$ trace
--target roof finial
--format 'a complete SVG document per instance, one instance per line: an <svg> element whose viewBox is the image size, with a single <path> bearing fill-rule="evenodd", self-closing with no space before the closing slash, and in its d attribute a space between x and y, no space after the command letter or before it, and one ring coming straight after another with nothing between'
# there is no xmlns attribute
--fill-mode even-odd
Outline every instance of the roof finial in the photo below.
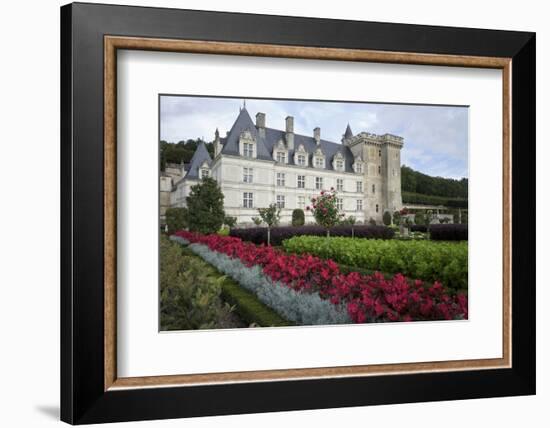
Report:
<svg viewBox="0 0 550 428"><path fill-rule="evenodd" d="M243 109L246 109L246 99L243 99Z"/></svg>

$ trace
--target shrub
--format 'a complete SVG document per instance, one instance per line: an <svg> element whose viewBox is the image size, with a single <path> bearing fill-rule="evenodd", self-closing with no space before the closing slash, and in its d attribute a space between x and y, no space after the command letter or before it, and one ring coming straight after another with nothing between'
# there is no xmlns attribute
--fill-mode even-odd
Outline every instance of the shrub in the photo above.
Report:
<svg viewBox="0 0 550 428"><path fill-rule="evenodd" d="M337 237L329 240L311 236L301 236L284 241L283 245L286 251L297 254L309 254L342 263L346 265L392 273L401 273L406 276L432 282L439 281L451 288L458 289L467 289L468 283L468 248L467 243L443 242L434 242L423 240L402 241L398 240L360 240Z"/></svg>
<svg viewBox="0 0 550 428"><path fill-rule="evenodd" d="M386 226L357 225L352 226L348 225L338 225L331 229L331 236L354 237L372 239L391 239L394 235L394 231ZM305 235L310 236L325 236L326 231L323 227L316 225L309 225L300 227L288 226L283 226L275 228L271 230L271 245L281 245L285 239L289 239L295 236ZM263 227L254 227L252 228L241 228L231 229L230 236L239 238L257 244L267 244L267 228Z"/></svg>
<svg viewBox="0 0 550 428"><path fill-rule="evenodd" d="M428 229L427 225L423 224L415 224L410 226L412 227L410 228L411 232L416 232L427 233L427 229Z"/></svg>
<svg viewBox="0 0 550 428"><path fill-rule="evenodd" d="M298 208L299 209L294 209L292 213L292 226L303 226L305 223L305 215L303 210Z"/></svg>
<svg viewBox="0 0 550 428"><path fill-rule="evenodd" d="M387 226L389 226L390 225L392 221L392 217L390 213L387 211L385 211L383 215L383 223Z"/></svg>
<svg viewBox="0 0 550 428"><path fill-rule="evenodd" d="M435 224L430 226L430 240L447 241L461 241L468 240L468 225L464 224Z"/></svg>
<svg viewBox="0 0 550 428"><path fill-rule="evenodd" d="M227 216L225 216L224 219L223 224L231 228L235 226L237 222L237 217Z"/></svg>
<svg viewBox="0 0 550 428"><path fill-rule="evenodd" d="M426 218L424 213L421 213L419 212L415 214L415 225L421 226L425 226L426 224ZM413 230L412 228L411 230Z"/></svg>
<svg viewBox="0 0 550 428"><path fill-rule="evenodd" d="M350 318L356 323L373 322L448 319L467 319L467 297L463 294L451 295L446 292L440 283L426 284L419 280L412 281L399 274L389 278L379 273L364 275L357 272L342 273L332 260L323 260L310 255L288 255L272 247L258 246L234 238L215 235L206 236L180 230L173 239L194 243L189 247L210 263L234 278L244 287L254 291L262 301L282 312L283 316L300 324L327 324L347 322Z"/></svg>
<svg viewBox="0 0 550 428"><path fill-rule="evenodd" d="M375 226L376 226L376 221L371 217L368 222L369 222L370 225Z"/></svg>
<svg viewBox="0 0 550 428"><path fill-rule="evenodd" d="M165 215L166 217L166 223L168 227L168 234L172 234L177 231L187 228L187 215L188 213L186 208L168 208Z"/></svg>
<svg viewBox="0 0 550 428"><path fill-rule="evenodd" d="M207 234L216 232L220 229L224 222L225 214L223 207L223 202L224 196L218 184L213 178L208 177L203 179L201 183L192 186L190 195L187 197L188 219L188 224L189 230Z"/></svg>
<svg viewBox="0 0 550 428"><path fill-rule="evenodd" d="M180 246L169 241L165 237L161 237L160 246L160 322L162 330L180 330L214 328L223 328L223 321L231 311L230 307L224 304L220 298L222 287L221 280L208 275L204 268L204 263L195 257L185 256L182 252Z"/></svg>

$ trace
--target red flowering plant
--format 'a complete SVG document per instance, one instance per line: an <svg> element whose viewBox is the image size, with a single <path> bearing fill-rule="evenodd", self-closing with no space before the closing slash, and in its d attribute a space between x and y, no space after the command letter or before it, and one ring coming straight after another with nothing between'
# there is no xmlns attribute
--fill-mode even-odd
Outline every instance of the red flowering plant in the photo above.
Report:
<svg viewBox="0 0 550 428"><path fill-rule="evenodd" d="M440 283L426 284L419 280L412 281L399 274L387 279L381 274L365 275L355 272L345 274L340 271L338 265L331 260L326 260L307 254L298 255L288 254L269 246L251 244L234 237L215 235L205 235L184 231L180 231L175 234L192 243L199 243L205 245L212 251L223 253L229 257L239 259L246 267L260 266L266 276L298 292L309 293L318 293L320 297L336 305L344 305L351 319L357 323L376 322L457 319L467 319L468 315L467 297L463 294L452 295L447 292Z"/></svg>
<svg viewBox="0 0 550 428"><path fill-rule="evenodd" d="M327 237L330 236L330 229L338 224L344 215L339 212L337 205L336 191L332 187L329 191L321 191L320 195L311 199L312 206L305 209L311 210L315 219L318 224L326 229L327 233Z"/></svg>

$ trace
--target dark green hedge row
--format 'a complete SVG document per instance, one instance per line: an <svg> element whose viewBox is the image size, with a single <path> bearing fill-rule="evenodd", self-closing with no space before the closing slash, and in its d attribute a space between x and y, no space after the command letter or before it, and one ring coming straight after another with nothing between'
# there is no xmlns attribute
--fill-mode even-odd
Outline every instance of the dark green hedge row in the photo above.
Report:
<svg viewBox="0 0 550 428"><path fill-rule="evenodd" d="M281 245L285 239L289 239L295 236L326 236L326 231L323 227L314 225L306 226L284 226L276 227L271 229L271 244L276 246ZM361 225L355 225L353 228L353 236L357 238L378 239L389 239L393 238L395 232L391 229L385 226ZM231 229L230 236L237 237L245 241L253 242L258 245L263 243L267 243L267 228L263 227L255 227L251 228L239 228ZM352 226L348 225L338 225L331 229L330 236L352 237Z"/></svg>
<svg viewBox="0 0 550 428"><path fill-rule="evenodd" d="M434 205L441 205L452 208L468 208L468 200L460 198L452 198L436 196L410 192L402 192L402 199L404 204Z"/></svg>

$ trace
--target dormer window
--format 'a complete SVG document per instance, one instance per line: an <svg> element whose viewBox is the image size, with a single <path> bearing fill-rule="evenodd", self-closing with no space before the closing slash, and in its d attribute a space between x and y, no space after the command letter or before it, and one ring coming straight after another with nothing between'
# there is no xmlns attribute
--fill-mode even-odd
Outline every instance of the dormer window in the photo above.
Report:
<svg viewBox="0 0 550 428"><path fill-rule="evenodd" d="M296 151L295 150L294 159L294 163L299 166L304 167L308 166L308 155L303 145L300 145Z"/></svg>
<svg viewBox="0 0 550 428"><path fill-rule="evenodd" d="M243 157L252 158L256 158L256 143L252 135L249 131L245 131L241 133L239 141L239 147L240 153Z"/></svg>
<svg viewBox="0 0 550 428"><path fill-rule="evenodd" d="M325 168L325 158L323 153L321 149L317 149L314 154L313 165L314 163L315 168Z"/></svg>
<svg viewBox="0 0 550 428"><path fill-rule="evenodd" d="M251 143L243 143L243 156L246 157L253 157L254 150L254 145Z"/></svg>
<svg viewBox="0 0 550 428"><path fill-rule="evenodd" d="M339 152L334 156L333 161L333 166L334 170L339 171L344 171L344 158L342 154L342 153Z"/></svg>
<svg viewBox="0 0 550 428"><path fill-rule="evenodd" d="M324 158L315 156L315 167L318 168L324 168Z"/></svg>
<svg viewBox="0 0 550 428"><path fill-rule="evenodd" d="M210 177L210 168L208 162L205 161L200 165L199 170L199 177L200 179L204 179Z"/></svg>
<svg viewBox="0 0 550 428"><path fill-rule="evenodd" d="M278 163L286 164L287 162L287 149L283 140L279 140L273 150L273 159Z"/></svg>

